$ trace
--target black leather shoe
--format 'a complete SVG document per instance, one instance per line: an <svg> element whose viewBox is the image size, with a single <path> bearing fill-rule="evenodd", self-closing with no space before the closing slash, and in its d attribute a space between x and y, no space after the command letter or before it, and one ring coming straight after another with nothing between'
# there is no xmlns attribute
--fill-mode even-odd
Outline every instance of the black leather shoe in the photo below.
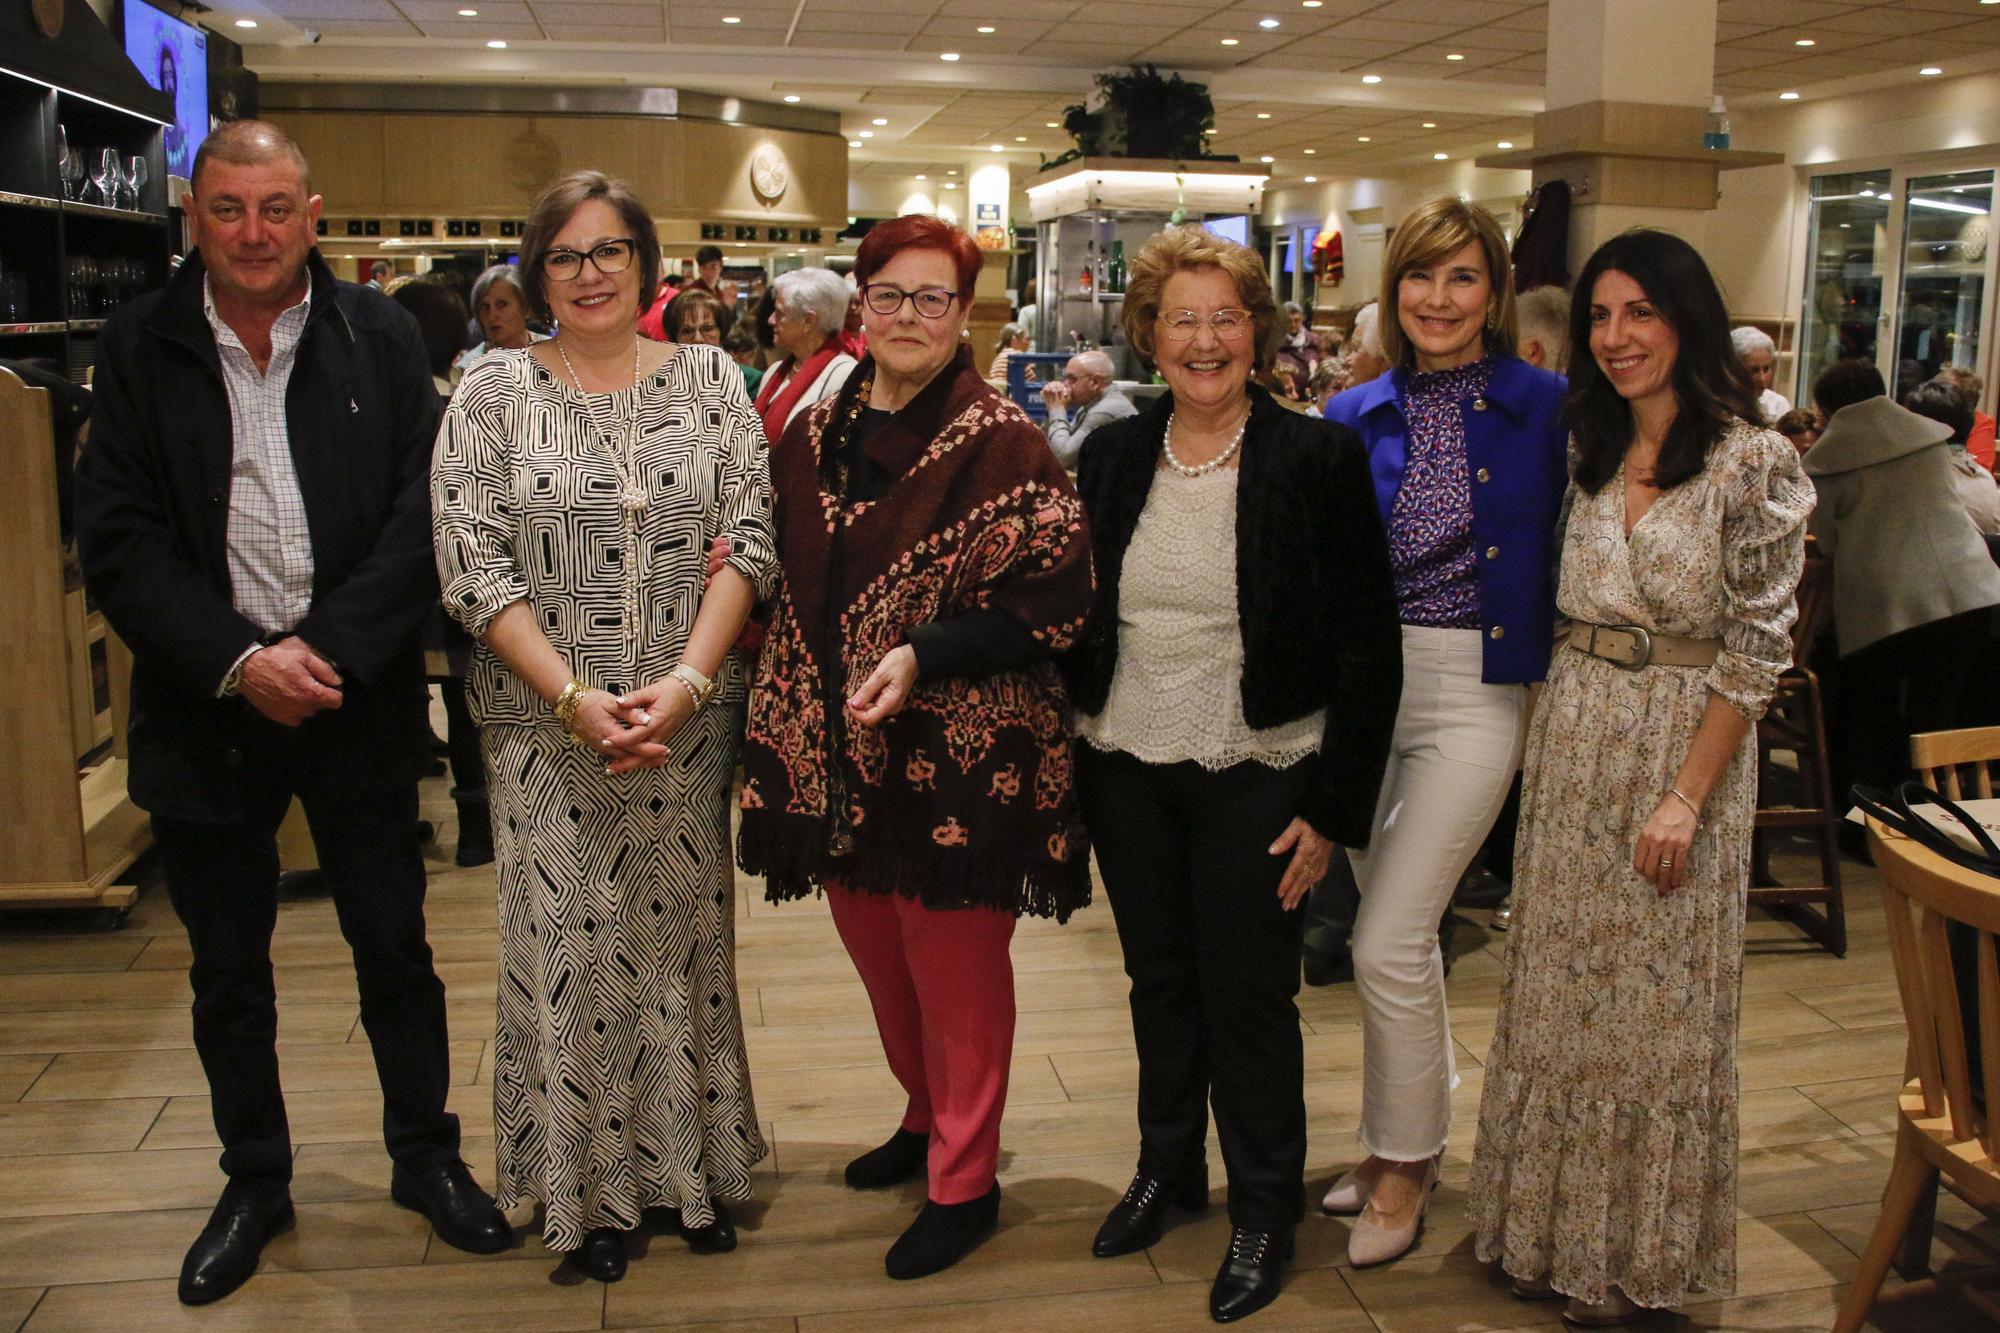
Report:
<svg viewBox="0 0 2000 1333"><path fill-rule="evenodd" d="M513 1244L512 1228L495 1205L492 1197L477 1185L464 1161L456 1161L420 1170L409 1170L398 1163L392 1173L391 1200L428 1216L438 1237L457 1249L485 1255L505 1250Z"/></svg>
<svg viewBox="0 0 2000 1333"><path fill-rule="evenodd" d="M462 867L474 867L491 863L495 858L490 818L490 807L485 791L476 789L466 795L455 789L453 793L458 813L458 838L453 860L456 865Z"/></svg>
<svg viewBox="0 0 2000 1333"><path fill-rule="evenodd" d="M1116 1257L1148 1248L1159 1240L1170 1203L1191 1211L1202 1211L1208 1204L1208 1179L1205 1167L1176 1186L1160 1178L1137 1173L1120 1201L1112 1207L1093 1241L1092 1253L1099 1258Z"/></svg>
<svg viewBox="0 0 2000 1333"><path fill-rule="evenodd" d="M691 1227L675 1212L674 1229L694 1254L722 1253L734 1250L738 1242L733 1222L718 1200L711 1204L716 1219L705 1227Z"/></svg>
<svg viewBox="0 0 2000 1333"><path fill-rule="evenodd" d="M888 1277L899 1280L920 1278L943 1270L957 1263L979 1237L996 1226L1000 1192L997 1182L984 1196L968 1202L948 1205L928 1200L912 1224L887 1252L885 1267Z"/></svg>
<svg viewBox="0 0 2000 1333"><path fill-rule="evenodd" d="M1234 1226L1230 1237L1229 1249L1213 1283L1210 1299L1210 1316L1218 1323L1228 1323L1247 1316L1271 1303L1280 1292L1284 1264L1293 1254L1293 1233L1288 1230L1281 1233L1256 1231Z"/></svg>
<svg viewBox="0 0 2000 1333"><path fill-rule="evenodd" d="M627 1260L622 1233L617 1228L604 1227L593 1229L586 1233L581 1246L567 1255L571 1264L584 1275L605 1283L617 1282L627 1273Z"/></svg>
<svg viewBox="0 0 2000 1333"><path fill-rule="evenodd" d="M178 1294L181 1303L195 1306L212 1302L238 1289L256 1270L264 1244L294 1224L294 1209L288 1193L282 1186L260 1189L232 1182L224 1191L209 1220L185 1256L179 1279Z"/></svg>
<svg viewBox="0 0 2000 1333"><path fill-rule="evenodd" d="M888 1141L852 1160L845 1169L844 1178L848 1187L856 1189L884 1188L917 1177L926 1167L929 1135L899 1128Z"/></svg>

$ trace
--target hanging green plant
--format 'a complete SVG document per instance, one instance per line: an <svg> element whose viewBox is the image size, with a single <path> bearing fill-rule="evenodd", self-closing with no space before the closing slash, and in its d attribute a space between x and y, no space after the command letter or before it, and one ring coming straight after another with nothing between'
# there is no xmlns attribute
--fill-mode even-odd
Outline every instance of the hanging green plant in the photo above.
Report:
<svg viewBox="0 0 2000 1333"><path fill-rule="evenodd" d="M1209 157L1205 132L1214 126L1214 106L1206 85L1184 80L1179 73L1164 76L1151 63L1131 67L1129 71L1100 73L1096 78L1098 110L1081 103L1066 108L1063 126L1076 143L1076 148L1045 164L1051 167L1081 157L1125 157L1159 159L1197 159Z"/></svg>

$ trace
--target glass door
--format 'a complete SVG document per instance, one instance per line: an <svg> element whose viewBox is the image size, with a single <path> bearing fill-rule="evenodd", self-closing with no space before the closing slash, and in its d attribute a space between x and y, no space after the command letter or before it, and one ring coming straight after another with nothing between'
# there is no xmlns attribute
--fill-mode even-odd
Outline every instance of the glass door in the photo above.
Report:
<svg viewBox="0 0 2000 1333"><path fill-rule="evenodd" d="M1855 358L1878 360L1885 277L1892 251L1891 172L1885 169L1811 178L1806 289L1798 352L1799 377L1792 396L1794 402L1811 402L1810 387L1819 374L1837 360Z"/></svg>
<svg viewBox="0 0 2000 1333"><path fill-rule="evenodd" d="M1991 285L1993 262L1989 240L1995 173L1990 169L1911 177L1903 183L1902 265L1891 395L1897 398L1947 365L1977 370L1981 363L1981 346L1990 319L1986 296Z"/></svg>

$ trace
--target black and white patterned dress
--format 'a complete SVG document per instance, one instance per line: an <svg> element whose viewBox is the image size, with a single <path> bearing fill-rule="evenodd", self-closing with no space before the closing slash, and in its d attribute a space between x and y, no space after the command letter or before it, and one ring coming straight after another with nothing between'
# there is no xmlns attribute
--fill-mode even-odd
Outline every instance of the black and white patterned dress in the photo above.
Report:
<svg viewBox="0 0 2000 1333"><path fill-rule="evenodd" d="M555 721L547 705L482 644L467 677L488 768L498 866L501 961L493 1071L499 1204L542 1201L546 1245L572 1251L593 1226L635 1227L644 1207L675 1207L693 1227L713 1221L713 1201L746 1198L751 1167L766 1154L750 1092L733 967L733 888L727 794L740 727L734 703L702 709L673 740L667 765L614 778ZM735 365L717 349L684 345L633 391L592 397L596 426L582 396L521 351L491 354L468 370L443 420L433 464L432 492L437 554L447 610L477 635L511 602L527 600L547 638L581 681L618 693L662 677L677 663L700 602L711 539L728 537L733 567L766 593L776 568L763 435ZM629 475L644 489L643 505L630 501L616 462L636 400Z"/></svg>

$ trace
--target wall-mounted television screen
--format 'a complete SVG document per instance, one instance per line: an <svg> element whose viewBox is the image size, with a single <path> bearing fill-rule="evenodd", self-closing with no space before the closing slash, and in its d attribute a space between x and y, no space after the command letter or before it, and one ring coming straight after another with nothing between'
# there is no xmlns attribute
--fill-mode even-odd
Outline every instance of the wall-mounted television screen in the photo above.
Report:
<svg viewBox="0 0 2000 1333"><path fill-rule="evenodd" d="M151 86L169 95L173 101L175 122L166 129L166 170L173 175L189 177L196 152L209 130L207 35L203 30L173 18L141 0L124 0L124 47L126 54Z"/></svg>
<svg viewBox="0 0 2000 1333"><path fill-rule="evenodd" d="M1242 245L1248 245L1250 232L1248 215L1209 216L1201 223L1208 231Z"/></svg>

